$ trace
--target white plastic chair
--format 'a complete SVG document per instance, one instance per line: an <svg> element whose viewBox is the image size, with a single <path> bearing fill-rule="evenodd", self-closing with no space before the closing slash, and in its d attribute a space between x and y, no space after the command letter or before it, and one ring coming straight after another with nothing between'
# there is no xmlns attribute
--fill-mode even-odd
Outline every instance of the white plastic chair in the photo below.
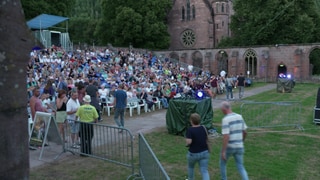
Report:
<svg viewBox="0 0 320 180"><path fill-rule="evenodd" d="M33 121L31 117L31 113L30 116L28 119L28 129L29 137L31 134L32 127L33 125Z"/></svg>
<svg viewBox="0 0 320 180"><path fill-rule="evenodd" d="M161 109L161 102L158 97L152 97L156 99L157 100L153 102L156 104L153 106L153 110L155 110L155 105L159 106L158 107L158 109Z"/></svg>
<svg viewBox="0 0 320 180"><path fill-rule="evenodd" d="M140 115L141 109L141 107L144 107L145 114L148 110L148 108L146 103L144 99L142 99L143 103L143 104L138 103L138 106L137 111L138 115Z"/></svg>
<svg viewBox="0 0 320 180"><path fill-rule="evenodd" d="M137 111L138 111L138 105L139 107L138 101L130 101L132 102L128 102L127 107L129 110L130 117L132 117L133 111L136 107Z"/></svg>
<svg viewBox="0 0 320 180"><path fill-rule="evenodd" d="M106 109L105 107L103 108L108 110L107 111L108 116L110 116L111 111L111 107L112 108L115 106L111 105L113 103L114 97L109 97L108 99L107 97Z"/></svg>

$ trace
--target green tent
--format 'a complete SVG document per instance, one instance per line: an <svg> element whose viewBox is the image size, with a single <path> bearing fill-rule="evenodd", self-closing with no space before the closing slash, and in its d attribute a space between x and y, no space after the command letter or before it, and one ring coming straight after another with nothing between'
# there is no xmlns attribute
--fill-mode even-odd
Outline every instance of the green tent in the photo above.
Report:
<svg viewBox="0 0 320 180"><path fill-rule="evenodd" d="M290 79L282 78L278 78L277 83L277 92L284 93L291 93L293 88L294 88L295 84L294 80Z"/></svg>
<svg viewBox="0 0 320 180"><path fill-rule="evenodd" d="M201 117L201 125L203 125L208 129L212 129L213 111L211 101L211 99L209 98L201 100L191 99L185 99L181 98L183 99L174 99L170 100L169 107L166 114L166 123L169 134L182 135L184 136L187 128L191 125L189 121L190 114L194 113L198 113Z"/></svg>

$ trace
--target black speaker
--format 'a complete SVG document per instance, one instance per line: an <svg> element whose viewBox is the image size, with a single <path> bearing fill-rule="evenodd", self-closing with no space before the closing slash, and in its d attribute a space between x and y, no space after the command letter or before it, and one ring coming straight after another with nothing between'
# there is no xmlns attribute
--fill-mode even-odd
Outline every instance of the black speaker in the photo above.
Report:
<svg viewBox="0 0 320 180"><path fill-rule="evenodd" d="M314 123L316 124L320 124L320 108L314 108Z"/></svg>
<svg viewBox="0 0 320 180"><path fill-rule="evenodd" d="M319 108L320 108L320 87L318 90L316 102L316 107Z"/></svg>
<svg viewBox="0 0 320 180"><path fill-rule="evenodd" d="M315 119L319 119L320 121L320 109L315 109L314 112L314 117Z"/></svg>

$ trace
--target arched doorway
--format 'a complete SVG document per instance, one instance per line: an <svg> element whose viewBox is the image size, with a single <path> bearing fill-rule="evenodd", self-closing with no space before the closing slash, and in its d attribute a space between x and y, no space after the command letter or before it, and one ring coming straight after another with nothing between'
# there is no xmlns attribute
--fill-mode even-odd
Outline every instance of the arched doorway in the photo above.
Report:
<svg viewBox="0 0 320 180"><path fill-rule="evenodd" d="M195 51L192 55L193 66L198 68L201 69L203 68L203 58L202 54L198 51Z"/></svg>
<svg viewBox="0 0 320 180"><path fill-rule="evenodd" d="M179 61L179 55L177 53L173 52L171 52L169 56L170 58L171 59L177 61Z"/></svg>
<svg viewBox="0 0 320 180"><path fill-rule="evenodd" d="M217 54L216 57L217 62L218 62L217 67L219 74L221 71L225 71L228 72L228 55L224 50L220 50Z"/></svg>
<svg viewBox="0 0 320 180"><path fill-rule="evenodd" d="M309 55L310 69L310 74L313 75L320 75L320 48L318 47L316 48L315 48L311 51Z"/></svg>
<svg viewBox="0 0 320 180"><path fill-rule="evenodd" d="M277 73L278 77L282 78L285 78L287 75L287 69L286 65L285 65L282 63L281 62L278 66L278 75Z"/></svg>
<svg viewBox="0 0 320 180"><path fill-rule="evenodd" d="M245 68L246 66L246 72L249 78L250 77L255 77L257 74L257 55L255 51L251 49L250 49L246 51L244 55L245 59L245 64L246 62Z"/></svg>

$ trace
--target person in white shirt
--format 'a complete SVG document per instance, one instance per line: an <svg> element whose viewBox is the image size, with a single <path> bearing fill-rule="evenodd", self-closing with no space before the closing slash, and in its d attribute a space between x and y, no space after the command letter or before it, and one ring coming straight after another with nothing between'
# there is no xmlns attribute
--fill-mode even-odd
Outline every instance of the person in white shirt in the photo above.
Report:
<svg viewBox="0 0 320 180"><path fill-rule="evenodd" d="M150 84L148 83L145 88L145 91L148 93L150 93L152 89Z"/></svg>
<svg viewBox="0 0 320 180"><path fill-rule="evenodd" d="M127 98L136 98L136 94L134 94L132 89L130 86L126 92L127 94Z"/></svg>
<svg viewBox="0 0 320 180"><path fill-rule="evenodd" d="M51 100L49 98L49 94L42 94L41 96L42 104L43 108L47 109L48 112L55 112L55 110L51 104Z"/></svg>
<svg viewBox="0 0 320 180"><path fill-rule="evenodd" d="M107 97L109 94L109 89L106 89L104 84L102 84L101 87L102 88L98 90L100 100L101 104L101 108L103 109L103 106L106 106L107 98Z"/></svg>
<svg viewBox="0 0 320 180"><path fill-rule="evenodd" d="M108 96L109 92L109 90L105 88L105 87L104 83L102 86L101 84L101 89L98 90L98 91L100 98L100 99L105 98Z"/></svg>
<svg viewBox="0 0 320 180"><path fill-rule="evenodd" d="M69 123L70 127L72 144L72 148L79 148L79 145L77 145L78 140L79 126L80 124L76 121L78 121L76 118L76 113L80 105L78 98L78 93L75 91L71 91L71 98L68 100L67 105L66 111L67 113L67 119Z"/></svg>

